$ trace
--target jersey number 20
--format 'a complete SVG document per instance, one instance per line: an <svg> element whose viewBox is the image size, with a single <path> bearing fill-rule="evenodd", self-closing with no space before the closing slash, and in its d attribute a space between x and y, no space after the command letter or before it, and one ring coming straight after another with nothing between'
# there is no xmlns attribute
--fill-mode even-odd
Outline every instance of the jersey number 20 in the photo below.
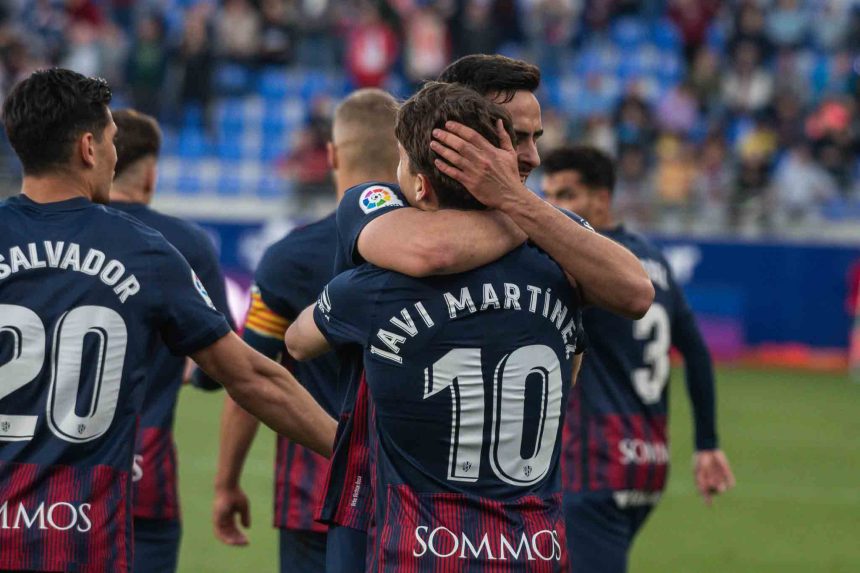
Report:
<svg viewBox="0 0 860 573"><path fill-rule="evenodd" d="M12 359L0 367L0 400L37 379L44 367L49 367L51 374L46 410L48 426L56 436L68 442L81 443L96 439L107 431L113 419L117 404L127 343L127 328L121 316L114 310L99 306L80 306L63 314L55 323L51 344L49 362L45 365L46 333L42 320L31 309L16 305L0 305L0 337L12 339ZM97 353L93 361L95 388L82 417L76 413L85 341L89 336L95 342ZM39 416L0 414L0 441L26 441L33 438Z"/></svg>
<svg viewBox="0 0 860 573"><path fill-rule="evenodd" d="M530 345L518 349L503 357L495 367L493 383L490 456L492 470L501 481L518 486L535 484L545 476L551 464L561 416L562 382L559 360L552 349L543 345ZM485 418L485 391L480 348L453 349L425 370L425 400L447 388L451 392L452 404L451 441L447 480L474 482L478 480L482 456ZM530 378L539 384L540 394L536 443L528 456L522 456L527 382Z"/></svg>

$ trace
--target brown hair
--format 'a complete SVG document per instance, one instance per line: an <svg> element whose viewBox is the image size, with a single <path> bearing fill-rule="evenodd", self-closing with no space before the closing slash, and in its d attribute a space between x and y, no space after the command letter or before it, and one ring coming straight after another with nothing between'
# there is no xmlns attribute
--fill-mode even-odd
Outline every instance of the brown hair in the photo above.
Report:
<svg viewBox="0 0 860 573"><path fill-rule="evenodd" d="M450 64L442 71L437 80L443 82L458 83L474 90L484 96L492 96L497 103L509 103L518 91L536 92L541 83L541 73L538 67L522 60L518 60L499 55L473 54L465 56Z"/></svg>
<svg viewBox="0 0 860 573"><path fill-rule="evenodd" d="M355 91L345 98L337 107L334 114L332 141L337 146L339 159L343 162L346 168L369 174L389 173L392 178L396 172L399 156L394 131L394 126L398 109L398 103L392 95L380 89L368 88Z"/></svg>
<svg viewBox="0 0 860 573"><path fill-rule="evenodd" d="M433 130L444 126L447 121L456 121L475 130L495 146L500 146L500 140L496 130L496 121L501 118L512 143L517 145L510 115L503 107L486 99L473 90L461 85L428 81L420 91L403 104L398 114L395 132L409 159L411 172L425 175L435 190L441 207L465 209L485 209L484 205L476 199L457 181L439 171L434 162L439 156L430 147Z"/></svg>
<svg viewBox="0 0 860 573"><path fill-rule="evenodd" d="M160 151L162 138L161 131L156 120L152 117L132 109L124 109L113 112L113 116L117 129L115 144L117 152L117 162L115 170L115 177L119 177L127 168L139 160L147 156L157 157Z"/></svg>

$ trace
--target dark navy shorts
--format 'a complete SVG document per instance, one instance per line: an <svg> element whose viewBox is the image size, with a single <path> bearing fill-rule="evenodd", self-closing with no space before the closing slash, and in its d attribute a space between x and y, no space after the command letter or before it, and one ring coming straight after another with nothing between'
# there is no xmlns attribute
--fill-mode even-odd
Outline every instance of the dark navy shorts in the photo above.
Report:
<svg viewBox="0 0 860 573"><path fill-rule="evenodd" d="M327 534L322 532L304 531L300 530L280 529L280 573L324 573L326 569L326 542Z"/></svg>
<svg viewBox="0 0 860 573"><path fill-rule="evenodd" d="M611 493L584 493L582 494L565 494L564 505L568 550L572 573L626 573L629 553L634 538L653 508L651 504L620 508Z"/></svg>
<svg viewBox="0 0 860 573"><path fill-rule="evenodd" d="M365 531L342 526L331 526L328 532L325 573L364 573L366 569L366 560L368 536Z"/></svg>
<svg viewBox="0 0 860 573"><path fill-rule="evenodd" d="M177 570L181 533L181 524L179 520L165 520L134 518L134 573L173 573Z"/></svg>

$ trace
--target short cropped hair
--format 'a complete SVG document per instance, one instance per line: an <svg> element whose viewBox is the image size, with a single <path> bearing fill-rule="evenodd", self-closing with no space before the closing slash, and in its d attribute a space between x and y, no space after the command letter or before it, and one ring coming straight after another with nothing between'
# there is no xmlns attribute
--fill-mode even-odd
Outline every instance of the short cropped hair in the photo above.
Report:
<svg viewBox="0 0 860 573"><path fill-rule="evenodd" d="M437 80L441 82L456 83L467 86L485 97L495 93L500 96L499 103L509 103L518 91L534 92L538 89L541 79L541 73L538 67L521 60L517 60L500 55L475 54L462 57L449 65L442 71Z"/></svg>
<svg viewBox="0 0 860 573"><path fill-rule="evenodd" d="M13 87L3 104L2 117L7 136L22 164L25 175L40 175L66 166L71 158L73 144L83 133L91 132L99 143L109 122L108 105L113 97L106 81L98 78L91 78L66 69L55 68L36 71Z"/></svg>
<svg viewBox="0 0 860 573"><path fill-rule="evenodd" d="M338 156L350 169L359 169L368 173L390 172L393 174L396 170L399 158L394 130L399 105L396 99L389 93L375 88L358 89L345 98L335 109L333 125L333 141L338 147Z"/></svg>
<svg viewBox="0 0 860 573"><path fill-rule="evenodd" d="M117 163L115 169L115 177L119 177L127 168L139 160L148 156L157 157L160 152L162 137L161 131L155 118L132 109L124 109L113 112L114 121L117 126L117 132L115 142L117 153Z"/></svg>
<svg viewBox="0 0 860 573"><path fill-rule="evenodd" d="M544 173L551 174L568 170L576 171L579 175L584 186L593 191L604 189L608 190L611 196L614 190L616 175L613 161L609 155L597 148L590 146L565 146L551 151L542 161L542 169Z"/></svg>
<svg viewBox="0 0 860 573"><path fill-rule="evenodd" d="M441 207L477 210L486 208L457 181L441 172L435 165L434 160L440 157L430 147L433 129L444 128L446 121L457 121L475 130L495 146L499 146L500 142L496 127L497 120L502 119L504 127L514 144L516 143L511 117L503 107L485 98L473 90L457 84L428 81L422 89L403 104L398 115L395 129L397 138L408 156L412 173L426 175L437 194Z"/></svg>

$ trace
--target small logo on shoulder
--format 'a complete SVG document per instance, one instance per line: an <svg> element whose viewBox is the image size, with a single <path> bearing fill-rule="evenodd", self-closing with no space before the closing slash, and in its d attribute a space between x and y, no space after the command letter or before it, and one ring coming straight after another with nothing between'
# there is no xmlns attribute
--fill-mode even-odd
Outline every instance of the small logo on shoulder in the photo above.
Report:
<svg viewBox="0 0 860 573"><path fill-rule="evenodd" d="M369 187L362 192L359 200L359 204L363 212L368 214L378 209L386 207L403 206L403 203L392 189L384 186L377 185Z"/></svg>
<svg viewBox="0 0 860 573"><path fill-rule="evenodd" d="M202 282L194 271L192 269L192 277L194 285L196 289L206 303L210 308L215 309L215 307L207 291Z"/></svg>

